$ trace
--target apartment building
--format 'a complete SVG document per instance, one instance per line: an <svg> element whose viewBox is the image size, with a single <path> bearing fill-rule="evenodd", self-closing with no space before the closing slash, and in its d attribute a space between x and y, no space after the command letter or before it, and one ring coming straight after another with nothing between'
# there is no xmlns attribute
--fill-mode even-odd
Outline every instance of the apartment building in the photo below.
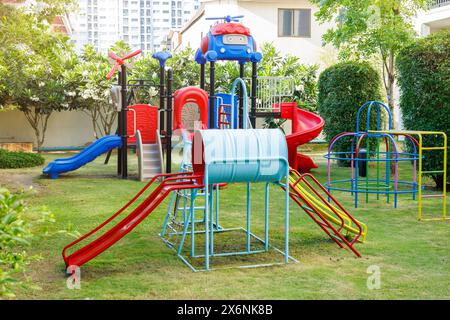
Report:
<svg viewBox="0 0 450 320"><path fill-rule="evenodd" d="M157 51L161 49L161 43L170 29L178 29L194 15L199 6L199 0L79 0L79 11L74 17L76 30L73 37L76 46L79 51L85 44L90 43L99 51L105 51L117 40L122 39L134 48L139 48L145 51Z"/></svg>

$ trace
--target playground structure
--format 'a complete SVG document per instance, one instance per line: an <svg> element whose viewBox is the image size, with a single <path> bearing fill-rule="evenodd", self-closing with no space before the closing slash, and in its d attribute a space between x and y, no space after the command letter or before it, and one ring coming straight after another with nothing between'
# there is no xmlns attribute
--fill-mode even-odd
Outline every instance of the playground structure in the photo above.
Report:
<svg viewBox="0 0 450 320"><path fill-rule="evenodd" d="M383 195L389 204L393 197L393 208L397 208L399 195L410 195L413 200L418 200L418 220L438 220L447 219L446 214L446 179L447 157L447 138L445 132L409 131L392 131L392 115L388 106L378 101L368 101L359 108L357 115L355 132L344 132L336 136L331 140L326 158L328 159L328 180L325 186L329 192L334 191L350 192L354 197L354 206L357 207L362 194L367 204L372 193L378 199ZM424 194L423 174L443 174L444 180L443 194ZM423 198L442 198L442 217L435 217L427 219L423 218ZM443 170L423 171L423 163L426 159L423 151L441 151L443 155ZM331 164L333 160L350 162L350 178L333 180ZM441 145L430 146L424 145L424 136L431 136L440 137ZM345 140L350 140L351 150L339 151L334 151L335 147ZM412 169L405 168L408 163L412 163ZM403 138L403 147L399 143L399 137ZM363 129L363 118L365 116L365 128ZM375 166L375 173L370 169ZM371 128L375 121L375 129Z"/></svg>
<svg viewBox="0 0 450 320"><path fill-rule="evenodd" d="M55 180L62 173L75 170L92 161L102 154L108 153L104 164L108 163L111 153L114 149L118 149L117 174L123 178L128 178L128 145L135 145L137 150L139 179L144 180L164 171L161 137L158 127L163 127L164 123L158 122L158 116L168 103L166 101L171 94L168 88L168 95L161 95L160 108L146 104L131 104L135 97L135 90L141 88L157 88L165 93L164 74L165 61L171 56L165 52L155 56L160 62L163 76L159 86L148 80L139 79L127 80L127 72L125 61L140 54L142 50L138 50L120 58L111 51L108 56L116 62L106 77L110 80L119 69L118 84L111 87L111 96L114 108L118 114L117 129L116 134L103 137L92 144L73 157L62 159L56 159L43 169L43 173ZM171 78L166 86L171 87Z"/></svg>
<svg viewBox="0 0 450 320"><path fill-rule="evenodd" d="M317 137L321 132L324 122L318 115L299 109L296 103L283 101L293 93L293 80L286 78L266 78L258 87L257 64L263 57L256 50L256 44L248 29L237 21L240 17L228 16L220 19L226 20L212 26L210 31L202 41L195 57L200 66L200 87L181 88L172 93L172 69L167 69L167 86L165 86L165 64L171 55L163 52L152 55L160 61L160 99L158 132L165 150L166 173L157 174L123 207L108 219L90 232L65 247L62 253L66 266L81 266L106 250L132 230L157 208L165 198L171 195L168 209L160 235L164 242L176 251L178 256L194 271L207 271L215 268L210 260L221 257L252 255L272 252L282 257L282 261L250 265L254 267L296 261L289 253L289 199L293 200L340 248L347 248L357 256L361 256L354 245L365 240L368 228L352 216L308 171L316 166L309 157L297 153L297 147ZM234 183L242 183L246 186L245 227L226 227L221 225L220 212L220 194L227 191L225 187ZM279 249L269 239L269 185L277 185L283 194L284 243ZM131 131L125 132L127 118L125 69L123 63L119 78L121 98L120 102L121 108L118 135L122 137L119 156L119 173L125 178L127 168L126 147ZM241 76L232 83L230 93L215 92L215 64L220 60L233 60L239 63ZM264 235L257 235L252 225L251 184L264 186ZM278 129L255 129L256 118L269 116L292 120L293 132L286 136ZM171 148L172 131L179 133L183 141L183 158L179 173L171 173ZM197 104L199 112L199 125L194 132L188 132L183 121L183 108L189 103ZM227 250L218 250L217 238L228 232L238 232L244 235L243 243L234 238L234 247ZM248 97L244 71L246 63L252 63L251 91ZM210 63L210 79L209 94L205 90L205 63ZM95 236L111 224L110 229L82 247L81 242ZM157 180L162 180L149 195L144 195ZM139 147L140 134L133 120L137 143ZM132 211L117 223L112 223L128 210ZM267 83L276 85L265 90ZM264 92L258 97L258 88ZM138 152L143 154L145 150L139 148Z"/></svg>

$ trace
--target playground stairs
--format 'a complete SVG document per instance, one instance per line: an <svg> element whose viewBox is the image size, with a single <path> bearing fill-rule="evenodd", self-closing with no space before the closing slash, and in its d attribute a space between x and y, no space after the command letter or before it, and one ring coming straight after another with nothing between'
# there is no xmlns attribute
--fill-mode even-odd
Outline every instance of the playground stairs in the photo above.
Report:
<svg viewBox="0 0 450 320"><path fill-rule="evenodd" d="M188 190L179 190L172 193L169 206L163 225L160 235L165 242L171 247L175 247L179 242L179 236L181 235L186 224L189 224L189 218L191 206L193 204L194 213L194 217L198 215L195 214L200 211L201 215L201 219L196 219L195 223L203 222L204 214L205 211L204 200L205 193L200 190L193 193Z"/></svg>
<svg viewBox="0 0 450 320"><path fill-rule="evenodd" d="M137 150L139 173L139 180L142 181L152 178L158 174L163 173L163 164L161 140L158 134L157 138L157 142L153 144L146 144L142 143L141 135L138 130L136 136L137 146Z"/></svg>
<svg viewBox="0 0 450 320"><path fill-rule="evenodd" d="M289 180L291 198L298 204L323 231L335 241L338 246L342 248L347 247L356 255L360 258L360 254L354 247L355 242L364 242L367 234L367 226L354 218L320 183L320 182L309 173L301 174L295 170L291 170Z"/></svg>
<svg viewBox="0 0 450 320"><path fill-rule="evenodd" d="M218 128L223 129L230 129L231 127L232 115L230 111L232 106L229 104L222 104L219 106L218 121Z"/></svg>

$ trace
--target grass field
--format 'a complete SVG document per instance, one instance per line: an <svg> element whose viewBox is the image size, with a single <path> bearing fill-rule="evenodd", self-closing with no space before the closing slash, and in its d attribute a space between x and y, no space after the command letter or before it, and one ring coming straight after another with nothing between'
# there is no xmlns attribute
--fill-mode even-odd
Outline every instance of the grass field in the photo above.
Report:
<svg viewBox="0 0 450 320"><path fill-rule="evenodd" d="M351 252L339 248L291 200L290 254L300 262L279 266L249 269L231 269L194 273L158 237L169 200L164 201L154 213L123 239L106 252L82 267L80 290L67 290L61 249L74 239L67 235L55 236L32 247L32 253L42 255L42 259L30 265L30 276L43 290L25 290L18 292L18 298L29 299L230 299L450 299L450 222L417 222L417 204L406 197L400 198L398 210L383 200L373 200L357 209L352 207L352 198L347 194L335 193L349 211L369 227L367 243L356 245L363 257L357 259ZM40 174L42 168L0 171L0 185L15 189L32 184L36 191L29 202L34 205L45 205L56 215L58 227L62 229L71 224L81 233L89 231L111 215L131 198L145 184L131 179L125 181L115 178L115 158L105 167L102 157L85 167L54 180L47 179ZM245 187L239 184L229 186L221 192L221 224L227 227L244 226ZM271 192L271 236L275 245L283 242L283 194L279 187L273 186ZM252 188L254 232L262 234L263 185L254 184ZM380 267L381 274L381 288L372 291L367 288L368 270L372 266ZM440 203L436 200L426 200L426 213L438 210ZM321 182L325 181L326 167L324 161L315 173ZM46 154L47 162L66 155ZM130 176L135 173L135 157L131 157ZM345 176L345 169L336 169L336 177ZM251 262L258 257L249 257L245 262Z"/></svg>

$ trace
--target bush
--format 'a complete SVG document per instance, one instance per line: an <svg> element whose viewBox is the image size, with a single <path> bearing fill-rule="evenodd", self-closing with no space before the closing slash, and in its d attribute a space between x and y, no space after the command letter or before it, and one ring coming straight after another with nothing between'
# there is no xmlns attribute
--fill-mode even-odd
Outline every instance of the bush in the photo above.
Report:
<svg viewBox="0 0 450 320"><path fill-rule="evenodd" d="M450 98L450 31L447 30L419 39L399 52L397 59L398 81L401 91L400 106L404 127L409 130L434 131L444 131L449 136L450 126L449 108ZM442 152L434 151L425 153L425 159L423 165L423 170L441 170L443 166ZM437 188L443 189L443 174L431 174L432 179L436 182ZM433 137L427 137L424 141L424 145L432 145L443 144ZM450 160L447 164L447 173L449 173ZM447 156L450 157L450 151Z"/></svg>
<svg viewBox="0 0 450 320"><path fill-rule="evenodd" d="M380 100L380 77L378 73L369 63L363 62L355 62L349 61L336 64L326 69L320 74L318 84L318 111L320 115L325 121L324 131L325 137L328 142L336 135L343 132L352 132L356 130L356 118L359 107L369 100ZM349 151L351 147L351 141L348 139L334 146L334 151ZM373 128L375 128L375 117L372 117L373 121ZM340 166L348 163L340 161ZM360 130L365 130L364 124ZM365 124L364 117L362 123Z"/></svg>
<svg viewBox="0 0 450 320"><path fill-rule="evenodd" d="M31 288L35 288L29 283L29 279L25 281L23 275L26 270L26 267L30 262L39 258L38 256L32 256L28 255L27 250L32 242L42 236L51 234L49 231L49 226L55 222L53 215L43 208L35 209L31 209L24 200L25 192L12 193L5 189L0 189L0 299L3 297L14 297L14 288L20 287Z"/></svg>
<svg viewBox="0 0 450 320"><path fill-rule="evenodd" d="M32 167L36 166L43 165L45 161L43 157L39 154L30 153L22 152L12 152L0 149L0 169L7 169Z"/></svg>

